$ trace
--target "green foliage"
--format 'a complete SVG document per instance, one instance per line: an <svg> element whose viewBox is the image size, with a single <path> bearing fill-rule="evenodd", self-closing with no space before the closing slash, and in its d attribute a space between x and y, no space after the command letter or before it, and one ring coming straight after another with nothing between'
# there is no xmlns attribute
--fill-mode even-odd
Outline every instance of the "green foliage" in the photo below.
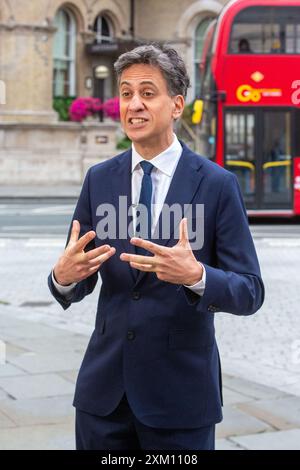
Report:
<svg viewBox="0 0 300 470"><path fill-rule="evenodd" d="M126 136L125 135L122 139L117 142L117 149L122 150L126 150L131 147L131 143L132 143L130 139Z"/></svg>
<svg viewBox="0 0 300 470"><path fill-rule="evenodd" d="M72 97L55 97L53 100L53 108L59 115L59 120L62 121L70 121L69 111L69 107L76 97L74 96Z"/></svg>

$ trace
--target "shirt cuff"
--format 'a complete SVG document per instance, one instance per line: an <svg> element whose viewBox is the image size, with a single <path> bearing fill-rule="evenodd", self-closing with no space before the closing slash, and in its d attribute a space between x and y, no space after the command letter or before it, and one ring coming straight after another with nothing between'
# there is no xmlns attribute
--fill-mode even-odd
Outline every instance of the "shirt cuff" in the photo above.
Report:
<svg viewBox="0 0 300 470"><path fill-rule="evenodd" d="M60 285L55 279L53 269L52 272L52 281L57 291L63 296L68 296L73 290L77 283L75 282L69 285L65 286Z"/></svg>
<svg viewBox="0 0 300 470"><path fill-rule="evenodd" d="M200 263L203 269L202 279L195 284L193 285L183 285L195 293L200 296L203 296L204 294L206 283L206 272L205 267L201 264L203 263Z"/></svg>

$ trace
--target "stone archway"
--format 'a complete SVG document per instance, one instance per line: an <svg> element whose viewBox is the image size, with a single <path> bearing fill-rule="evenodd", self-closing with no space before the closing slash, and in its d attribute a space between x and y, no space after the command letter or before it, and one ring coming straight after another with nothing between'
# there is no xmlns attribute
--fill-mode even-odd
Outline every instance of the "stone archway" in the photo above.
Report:
<svg viewBox="0 0 300 470"><path fill-rule="evenodd" d="M91 18L92 23L98 15L103 14L107 16L112 22L114 28L114 32L116 37L121 37L122 33L122 29L124 28L124 19L126 19L126 12L118 5L114 2L110 0L95 0L93 3L89 14Z"/></svg>
<svg viewBox="0 0 300 470"><path fill-rule="evenodd" d="M46 17L48 22L52 23L56 13L61 8L66 8L70 10L74 15L76 19L77 25L79 31L87 31L87 26L88 8L86 4L85 0L72 0L68 1L64 0L49 0L46 12Z"/></svg>
<svg viewBox="0 0 300 470"><path fill-rule="evenodd" d="M188 32L195 19L199 21L203 17L207 16L209 14L213 14L217 16L222 9L224 5L220 2L216 0L198 0L191 5L186 10L180 19L177 25L176 31L179 38L188 38L192 36Z"/></svg>

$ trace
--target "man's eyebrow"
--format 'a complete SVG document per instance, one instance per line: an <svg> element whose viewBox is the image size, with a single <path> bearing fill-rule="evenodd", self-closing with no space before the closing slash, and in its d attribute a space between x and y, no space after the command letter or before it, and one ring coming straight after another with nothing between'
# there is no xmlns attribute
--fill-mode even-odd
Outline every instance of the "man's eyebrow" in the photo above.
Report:
<svg viewBox="0 0 300 470"><path fill-rule="evenodd" d="M140 85L150 85L156 88L158 87L154 84L154 82L149 80L145 80L141 82L140 81ZM122 81L120 84L120 86L125 85L131 86L130 82L126 81Z"/></svg>

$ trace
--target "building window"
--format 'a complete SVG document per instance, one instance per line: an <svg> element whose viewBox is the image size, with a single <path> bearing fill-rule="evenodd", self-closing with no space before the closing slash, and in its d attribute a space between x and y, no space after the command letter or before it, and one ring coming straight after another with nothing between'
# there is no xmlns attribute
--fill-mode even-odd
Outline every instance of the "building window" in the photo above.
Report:
<svg viewBox="0 0 300 470"><path fill-rule="evenodd" d="M54 19L54 25L57 29L54 37L53 56L54 67L53 76L53 97L61 97L75 96L76 92L76 88L75 77L76 73L75 68L76 44L76 22L73 14L69 11L65 9L60 9L57 13Z"/></svg>
<svg viewBox="0 0 300 470"><path fill-rule="evenodd" d="M229 53L237 54L241 53L245 54L249 53L262 54L300 54L300 7L286 6L284 7L251 7L242 11L236 16L231 33L231 38L229 48Z"/></svg>
<svg viewBox="0 0 300 470"><path fill-rule="evenodd" d="M201 85L200 68L200 63L202 59L202 56L206 32L209 26L214 19L214 17L207 17L203 19L198 25L195 31L194 42L194 69L195 91L195 96L199 96L200 92Z"/></svg>
<svg viewBox="0 0 300 470"><path fill-rule="evenodd" d="M96 43L109 43L113 41L113 30L112 25L109 19L103 15L99 15L96 19L94 25L94 30L96 33Z"/></svg>

